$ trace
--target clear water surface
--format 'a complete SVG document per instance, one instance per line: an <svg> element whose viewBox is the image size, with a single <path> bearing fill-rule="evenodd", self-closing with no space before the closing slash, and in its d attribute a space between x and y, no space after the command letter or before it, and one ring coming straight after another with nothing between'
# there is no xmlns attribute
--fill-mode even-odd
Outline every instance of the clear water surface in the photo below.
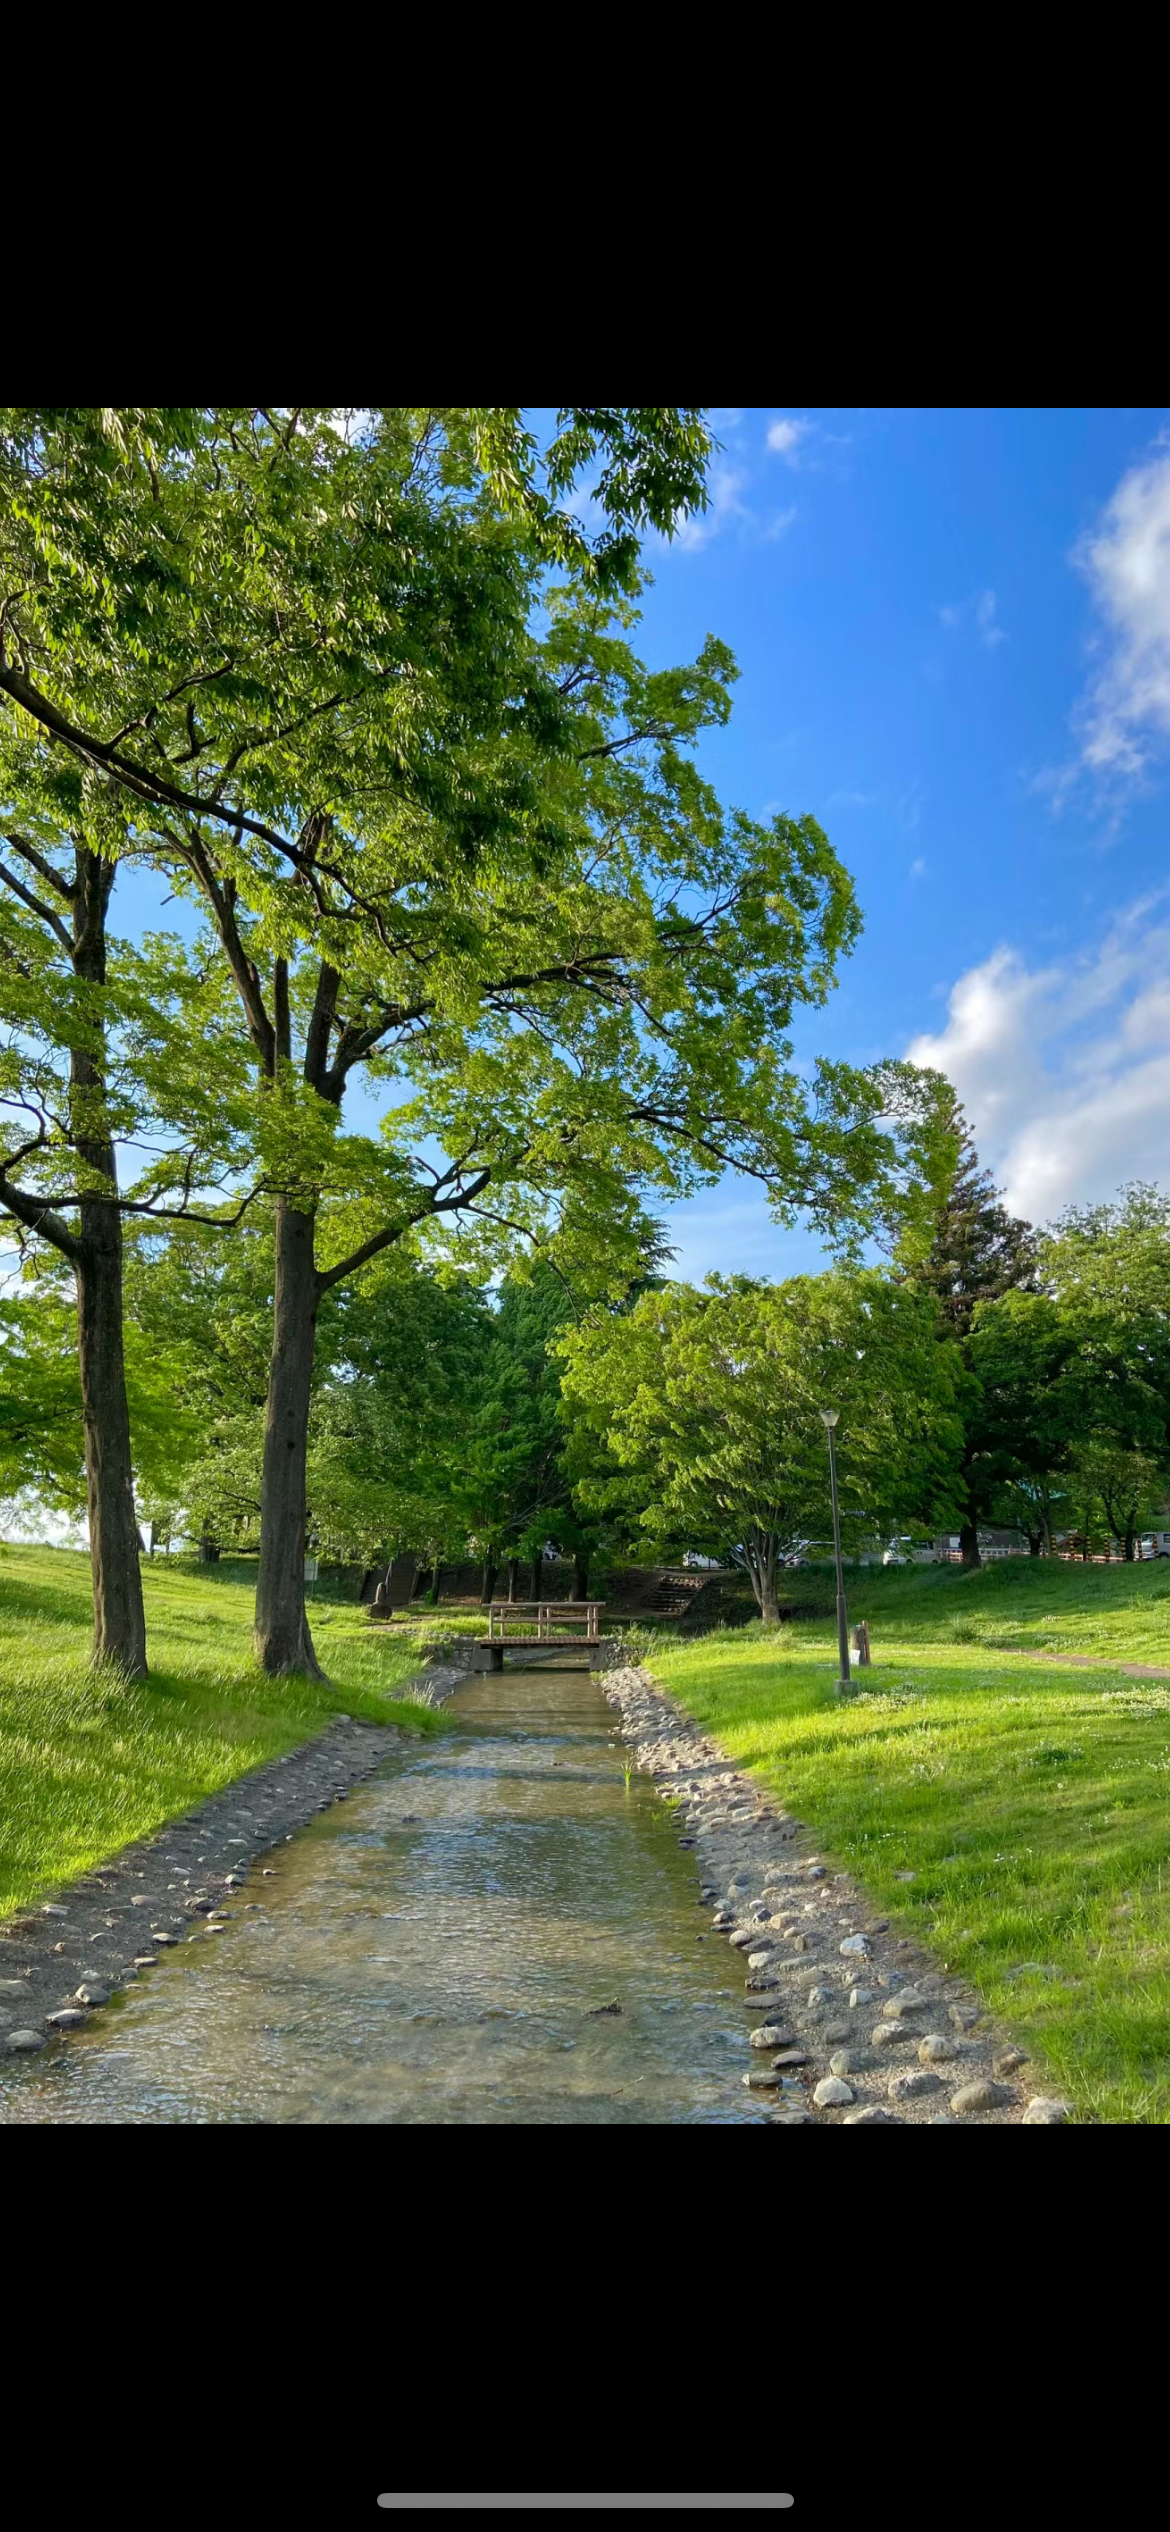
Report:
<svg viewBox="0 0 1170 2532"><path fill-rule="evenodd" d="M741 2085L748 2057L741 1987L727 1986L728 1955L699 1904L695 1857L679 1847L679 1824L640 1775L625 1783L614 1721L595 1678L582 1669L526 1669L468 1679L446 1707L458 1728L394 1756L377 1776L270 1856L271 1878L254 1868L224 1930L183 1944L70 2040L0 2071L0 2123L209 2124L758 2124L765 2113Z"/></svg>

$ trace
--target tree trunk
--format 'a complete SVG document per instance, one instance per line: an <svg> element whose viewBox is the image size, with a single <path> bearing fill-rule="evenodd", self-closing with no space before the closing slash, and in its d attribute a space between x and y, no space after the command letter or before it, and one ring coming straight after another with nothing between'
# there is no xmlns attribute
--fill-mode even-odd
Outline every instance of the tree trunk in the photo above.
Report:
<svg viewBox="0 0 1170 2532"><path fill-rule="evenodd" d="M1129 1562L1135 1561L1135 1540L1136 1534L1133 1526L1127 1526L1124 1538L1124 1561Z"/></svg>
<svg viewBox="0 0 1170 2532"><path fill-rule="evenodd" d="M530 1584L530 1599L538 1602L543 1597L543 1555L539 1551L534 1553L531 1561Z"/></svg>
<svg viewBox="0 0 1170 2532"><path fill-rule="evenodd" d="M777 1585L777 1555L775 1537L765 1536L762 1548L758 1553L760 1584L758 1597L762 1622L776 1624L779 1619L779 1611Z"/></svg>
<svg viewBox="0 0 1170 2532"><path fill-rule="evenodd" d="M200 1539L198 1550L198 1561L210 1563L219 1561L221 1552L219 1543L205 1530Z"/></svg>
<svg viewBox="0 0 1170 2532"><path fill-rule="evenodd" d="M571 1599L576 1602L584 1601L588 1596L589 1568L589 1556L587 1550L579 1549L574 1552L574 1566Z"/></svg>
<svg viewBox="0 0 1170 2532"><path fill-rule="evenodd" d="M1044 1535L1042 1531L1028 1531L1029 1556L1038 1558L1042 1552Z"/></svg>
<svg viewBox="0 0 1170 2532"><path fill-rule="evenodd" d="M494 1595L498 1567L495 1560L489 1557L484 1560L480 1599L482 1605L489 1605Z"/></svg>
<svg viewBox="0 0 1170 2532"><path fill-rule="evenodd" d="M509 1603L515 1603L517 1596L517 1585L519 1560L514 1557L508 1560L508 1597Z"/></svg>
<svg viewBox="0 0 1170 2532"><path fill-rule="evenodd" d="M255 1649L262 1668L272 1676L301 1670L321 1679L305 1612L304 1569L307 1517L306 1452L317 1304L313 1215L297 1210L283 1197L277 1204L274 1333L265 1423L259 1570L255 1613Z"/></svg>
<svg viewBox="0 0 1170 2532"><path fill-rule="evenodd" d="M138 1530L135 1515L128 1406L124 1370L121 1217L113 1205L82 1204L82 1250L76 1265L80 1368L94 1614L94 1662L114 1664L132 1679L147 1675L146 1644Z"/></svg>
<svg viewBox="0 0 1170 2532"><path fill-rule="evenodd" d="M982 1560L978 1539L977 1525L973 1522L966 1522L961 1525L959 1537L962 1566L969 1568L977 1568L981 1566Z"/></svg>
<svg viewBox="0 0 1170 2532"><path fill-rule="evenodd" d="M139 1535L135 1513L128 1402L125 1381L123 1318L123 1227L117 1201L81 1200L75 1272L78 1300L79 1355L94 1613L94 1660L115 1665L131 1678L143 1677L147 1668ZM71 1122L80 1159L109 1182L111 1199L117 1192L116 1158L105 1103L104 1054L87 1047L70 1050ZM78 845L75 855L72 961L77 977L100 988L106 981L106 914L116 866Z"/></svg>
<svg viewBox="0 0 1170 2532"><path fill-rule="evenodd" d="M434 1607L439 1604L442 1567L437 1555L431 1571L430 1582L426 1597L428 1605Z"/></svg>

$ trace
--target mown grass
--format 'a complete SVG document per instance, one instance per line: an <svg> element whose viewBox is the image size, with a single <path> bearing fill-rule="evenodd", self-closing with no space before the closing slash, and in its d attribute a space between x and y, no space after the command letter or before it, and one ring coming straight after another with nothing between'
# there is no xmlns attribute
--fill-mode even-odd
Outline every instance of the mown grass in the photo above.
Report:
<svg viewBox="0 0 1170 2532"><path fill-rule="evenodd" d="M826 1618L722 1631L693 1643L659 1641L651 1668L744 1767L768 1781L842 1863L857 1873L895 1924L968 1979L1031 2052L1036 2087L1066 2093L1084 2118L1116 2123L1170 2123L1170 1680L1129 1680L1116 1668L1060 1668L1061 1653L1170 1664L1170 1567L1084 1568L1018 1560L967 1577L955 1568L851 1575L851 1614L869 1618L875 1659L854 1700L836 1699L835 1626ZM810 1572L793 1578L806 1604L824 1596L831 1577Z"/></svg>
<svg viewBox="0 0 1170 2532"><path fill-rule="evenodd" d="M93 1674L88 1661L92 1619L88 1559L73 1551L0 1546L0 1916L7 1915L260 1764L327 1728L332 1715L345 1712L422 1731L443 1729L441 1716L393 1694L418 1668L426 1627L393 1634L373 1631L354 1604L320 1598L311 1609L314 1636L329 1683L266 1679L251 1656L254 1566L190 1567L160 1560L144 1567L151 1673L136 1688Z"/></svg>

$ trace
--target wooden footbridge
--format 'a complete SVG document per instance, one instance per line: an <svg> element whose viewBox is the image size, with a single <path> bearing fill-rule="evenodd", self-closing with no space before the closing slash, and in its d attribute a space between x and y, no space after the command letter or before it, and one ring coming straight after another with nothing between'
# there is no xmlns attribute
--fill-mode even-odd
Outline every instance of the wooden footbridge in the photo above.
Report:
<svg viewBox="0 0 1170 2532"><path fill-rule="evenodd" d="M505 1650L537 1649L547 1654L559 1646L583 1645L592 1666L602 1640L599 1621L603 1603L596 1601L569 1602L557 1600L540 1602L492 1602L488 1610L488 1635L474 1641L475 1669L497 1671L502 1669Z"/></svg>

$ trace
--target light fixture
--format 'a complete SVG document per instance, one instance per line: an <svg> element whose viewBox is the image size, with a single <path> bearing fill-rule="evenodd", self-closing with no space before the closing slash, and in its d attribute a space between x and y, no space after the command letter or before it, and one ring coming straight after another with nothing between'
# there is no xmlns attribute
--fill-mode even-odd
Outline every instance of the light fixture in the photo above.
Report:
<svg viewBox="0 0 1170 2532"><path fill-rule="evenodd" d="M821 1419L825 1426L831 1430L837 1426L839 1419L838 1410L821 1410Z"/></svg>

